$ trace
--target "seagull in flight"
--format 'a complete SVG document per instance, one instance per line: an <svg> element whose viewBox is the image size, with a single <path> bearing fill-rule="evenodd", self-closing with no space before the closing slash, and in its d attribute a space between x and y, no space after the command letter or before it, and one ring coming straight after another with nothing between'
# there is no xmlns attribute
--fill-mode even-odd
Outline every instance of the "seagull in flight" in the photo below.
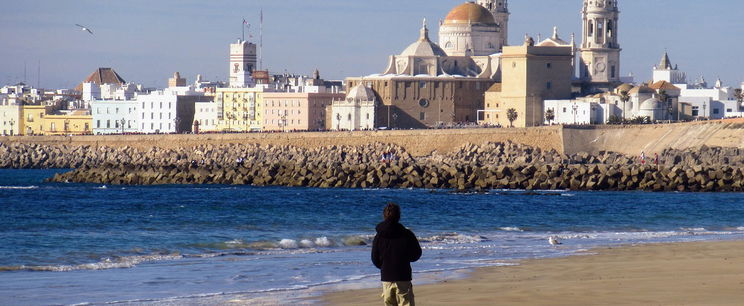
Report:
<svg viewBox="0 0 744 306"><path fill-rule="evenodd" d="M78 24L74 24L78 27L81 28L82 31L85 31L92 35L93 35L93 33L88 27Z"/></svg>

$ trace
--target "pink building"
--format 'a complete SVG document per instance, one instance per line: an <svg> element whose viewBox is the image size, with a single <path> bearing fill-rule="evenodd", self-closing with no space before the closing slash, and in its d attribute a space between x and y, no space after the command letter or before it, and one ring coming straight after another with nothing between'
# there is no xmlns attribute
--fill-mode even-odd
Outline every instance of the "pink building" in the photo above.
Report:
<svg viewBox="0 0 744 306"><path fill-rule="evenodd" d="M341 93L322 93L302 92L298 93L290 92L263 92L263 131L291 131L320 130L326 128L327 115L326 112L327 106L331 105L334 100L341 100L345 98L345 95Z"/></svg>

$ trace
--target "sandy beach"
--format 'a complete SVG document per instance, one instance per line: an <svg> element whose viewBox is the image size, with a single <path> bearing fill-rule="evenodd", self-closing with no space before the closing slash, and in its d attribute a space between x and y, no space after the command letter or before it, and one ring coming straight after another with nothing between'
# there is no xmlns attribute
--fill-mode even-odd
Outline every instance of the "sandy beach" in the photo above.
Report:
<svg viewBox="0 0 744 306"><path fill-rule="evenodd" d="M524 261L515 266L478 269L466 279L415 287L416 301L418 305L742 305L744 298L744 241L725 241L646 245L596 249L588 252L586 256ZM381 305L378 289L331 293L324 297L324 303L332 305Z"/></svg>

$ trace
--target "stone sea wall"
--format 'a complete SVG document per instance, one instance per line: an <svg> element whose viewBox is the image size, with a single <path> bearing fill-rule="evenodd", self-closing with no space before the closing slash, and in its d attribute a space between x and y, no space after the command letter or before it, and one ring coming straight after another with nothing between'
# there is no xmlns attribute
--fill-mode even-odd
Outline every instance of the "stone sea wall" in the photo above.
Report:
<svg viewBox="0 0 744 306"><path fill-rule="evenodd" d="M565 154L510 142L492 142L479 145L467 144L449 153L415 157L399 145L379 143L354 146L329 146L310 149L293 146L227 144L165 149L160 148L140 149L131 147L53 146L17 143L0 144L0 168L76 168L69 172L55 176L51 181L107 184L146 185L171 184L235 184L320 187L369 188L441 188L465 191L493 189L532 189L687 191L744 191L744 156L739 148L700 147L694 150L667 149L660 154L658 166L650 155L644 165L639 158L610 152Z"/></svg>

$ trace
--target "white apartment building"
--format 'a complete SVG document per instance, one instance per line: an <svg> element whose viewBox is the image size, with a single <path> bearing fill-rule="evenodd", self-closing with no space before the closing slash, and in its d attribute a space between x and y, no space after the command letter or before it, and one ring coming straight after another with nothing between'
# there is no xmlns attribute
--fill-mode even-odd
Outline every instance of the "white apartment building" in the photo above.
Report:
<svg viewBox="0 0 744 306"><path fill-rule="evenodd" d="M133 133L139 132L138 124L139 110L137 101L133 100L95 100L90 103L91 107L93 134L110 134Z"/></svg>
<svg viewBox="0 0 744 306"><path fill-rule="evenodd" d="M0 102L0 135L5 136L11 136L19 134L19 127L21 119L20 117L21 111L21 104L11 103L7 96L2 96L0 99L3 102Z"/></svg>
<svg viewBox="0 0 744 306"><path fill-rule="evenodd" d="M204 92L194 91L192 87L174 87L152 92L148 94L138 93L132 99L96 100L91 102L91 111L93 119L93 134L143 133L148 134L155 133L170 133L191 131L195 113L195 102L200 101L211 101L212 97L204 96ZM216 120L209 120L212 125ZM215 113L210 119L217 117ZM212 111L217 107L211 107Z"/></svg>
<svg viewBox="0 0 744 306"><path fill-rule="evenodd" d="M217 102L211 101L196 101L194 109L194 119L193 124L196 125L198 121L198 132L214 132L219 130L218 128L219 118L218 120L219 108ZM195 133L195 128L191 131Z"/></svg>

